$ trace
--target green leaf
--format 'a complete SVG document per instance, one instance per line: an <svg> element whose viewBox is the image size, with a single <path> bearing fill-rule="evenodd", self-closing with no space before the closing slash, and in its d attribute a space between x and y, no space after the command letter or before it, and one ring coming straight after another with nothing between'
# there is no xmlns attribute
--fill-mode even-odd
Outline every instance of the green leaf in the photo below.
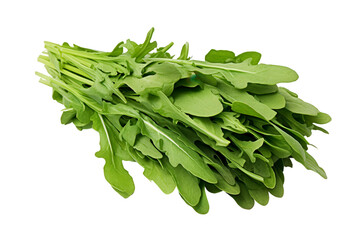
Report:
<svg viewBox="0 0 360 240"><path fill-rule="evenodd" d="M202 72L195 71L195 80L198 80L205 84L212 85L212 86L216 86L217 84L217 80L214 76L201 73ZM199 85L202 87L203 89L203 85Z"/></svg>
<svg viewBox="0 0 360 240"><path fill-rule="evenodd" d="M146 38L143 44L141 44L135 47L133 52L132 57L139 59L141 59L152 50L155 48L156 48L157 44L156 42L150 42L154 31L154 28L151 28L147 34Z"/></svg>
<svg viewBox="0 0 360 240"><path fill-rule="evenodd" d="M327 179L327 176L324 170L319 166L315 160L310 154L306 152L305 154L306 156L305 160L303 164L308 170L311 170L317 173L325 179Z"/></svg>
<svg viewBox="0 0 360 240"><path fill-rule="evenodd" d="M161 47L157 48L157 51L152 53L149 53L148 57L161 58L173 58L173 56L169 55L171 54L167 52L173 45L174 43L172 42L170 43L166 46L165 47Z"/></svg>
<svg viewBox="0 0 360 240"><path fill-rule="evenodd" d="M236 183L233 185L231 185L224 180L221 175L215 172L214 173L217 178L217 183L214 185L218 188L230 194L236 195L240 193L240 188L238 184Z"/></svg>
<svg viewBox="0 0 360 240"><path fill-rule="evenodd" d="M139 125L142 133L151 139L156 147L167 155L172 166L175 167L180 164L188 171L194 175L210 183L215 183L217 182L216 178L210 168L206 165L201 157L194 151L188 147L182 142L177 138L176 134L172 132L157 125L148 118L146 116L139 121Z"/></svg>
<svg viewBox="0 0 360 240"><path fill-rule="evenodd" d="M280 109L285 107L286 103L285 99L282 94L276 93L270 93L272 94L259 95L255 97L260 100L260 102L266 105L272 109Z"/></svg>
<svg viewBox="0 0 360 240"><path fill-rule="evenodd" d="M308 121L319 124L325 124L331 121L331 117L327 114L322 112L320 112L315 116L305 116L305 119Z"/></svg>
<svg viewBox="0 0 360 240"><path fill-rule="evenodd" d="M116 67L113 66L116 64L106 63L108 64L101 62L96 64L95 63L95 67L105 73L109 75L110 76L115 76L117 75L117 71Z"/></svg>
<svg viewBox="0 0 360 240"><path fill-rule="evenodd" d="M129 146L131 145L127 145L127 150L135 160L138 163L144 168L144 173L143 171L144 176L150 180L150 181L154 181L158 186L165 194L169 194L173 192L176 186L172 176L168 170L161 165L159 161L156 161L151 159L147 157L140 157L134 152L136 151Z"/></svg>
<svg viewBox="0 0 360 240"><path fill-rule="evenodd" d="M257 117L266 120L270 120L274 118L277 113L266 105L257 100L251 95L246 92L246 91L235 89L228 84L219 82L218 85L218 89L221 95L226 99L232 103L232 110L239 113Z"/></svg>
<svg viewBox="0 0 360 240"><path fill-rule="evenodd" d="M291 148L292 150L292 155L295 159L301 163L304 163L305 159L305 151L302 147L300 143L297 141L290 135L278 127L274 124L272 124L285 140Z"/></svg>
<svg viewBox="0 0 360 240"><path fill-rule="evenodd" d="M236 116L239 114L232 112L223 112L215 116L217 121L215 122L224 129L240 134L246 133L247 131L246 127L242 124Z"/></svg>
<svg viewBox="0 0 360 240"><path fill-rule="evenodd" d="M215 185L208 183L205 182L205 186L206 190L210 192L211 193L218 193L222 191L223 190L218 189Z"/></svg>
<svg viewBox="0 0 360 240"><path fill-rule="evenodd" d="M288 91L281 87L280 89L279 87L279 93L285 97L286 103L286 109L287 109L292 112L306 115L317 116L319 112L319 110L315 107L312 105L298 98L291 95Z"/></svg>
<svg viewBox="0 0 360 240"><path fill-rule="evenodd" d="M240 63L243 62L248 59L251 59L251 64L254 65L258 64L261 58L261 54L257 52L251 51L247 52L246 52L239 54L240 55L236 56L235 61Z"/></svg>
<svg viewBox="0 0 360 240"><path fill-rule="evenodd" d="M203 83L198 79L196 75L191 75L190 77L179 80L175 85L175 89L180 88L178 87L182 87L181 86L189 88L193 88L198 86L203 87ZM176 91L178 90L174 90Z"/></svg>
<svg viewBox="0 0 360 240"><path fill-rule="evenodd" d="M235 137L231 135L230 138L233 143L241 150L245 152L252 162L255 162L256 160L255 155L254 157L254 152L262 146L264 142L264 139L262 138L258 139L255 141L243 141L239 140Z"/></svg>
<svg viewBox="0 0 360 240"><path fill-rule="evenodd" d="M200 72L207 75L208 74L216 75L217 74L225 79L231 83L234 87L239 89L243 89L247 87L248 83L255 83L267 85L272 85L283 82L292 82L297 80L298 76L296 72L289 68L283 66L262 64L256 65L251 65L251 59L248 59L240 63L215 63L192 60L165 59L159 58L153 58L148 61L165 62L169 62L176 63L182 65L187 65L188 71L195 71Z"/></svg>
<svg viewBox="0 0 360 240"><path fill-rule="evenodd" d="M98 103L102 103L103 98L105 100L111 101L113 92L108 88L104 85L104 83L98 80L93 83L93 85L89 88L83 89L83 92L93 99Z"/></svg>
<svg viewBox="0 0 360 240"><path fill-rule="evenodd" d="M114 57L121 55L123 53L123 49L124 43L122 40L121 42L119 42L109 54L109 56Z"/></svg>
<svg viewBox="0 0 360 240"><path fill-rule="evenodd" d="M132 126L130 121L128 121L125 126L121 129L119 136L119 137L121 140L123 139L132 146L134 146L137 134L141 133L139 127L135 124L133 125Z"/></svg>
<svg viewBox="0 0 360 240"><path fill-rule="evenodd" d="M264 135L261 135L255 132L256 131L258 132L259 132L259 130L255 128L248 126L247 127L249 130L249 132L253 135L258 139L264 139L264 143L269 147L272 153L280 158L283 158L288 157L291 155L292 151L290 147L285 140L286 139L283 139L281 135L273 135L270 137L265 135L264 132L261 132ZM250 129L252 129L256 130L254 132Z"/></svg>
<svg viewBox="0 0 360 240"><path fill-rule="evenodd" d="M53 100L54 100L61 104L63 103L63 96L58 92L54 89L53 90L52 96Z"/></svg>
<svg viewBox="0 0 360 240"><path fill-rule="evenodd" d="M298 132L303 135L308 136L312 135L311 134L311 127L307 126L306 124L303 120L299 121L299 118L295 119L295 117L293 113L285 109L282 109L278 111L277 120L282 124L288 126L292 129ZM302 114L301 117L304 117Z"/></svg>
<svg viewBox="0 0 360 240"><path fill-rule="evenodd" d="M132 58L135 54L136 49L137 51L138 45L138 44L134 42L129 39L124 43L124 46L127 50L127 54L129 54Z"/></svg>
<svg viewBox="0 0 360 240"><path fill-rule="evenodd" d="M201 117L209 117L214 116L222 112L223 108L222 104L220 101L220 97L212 92L210 89L192 88L179 88L173 92L172 96L174 99L174 105L181 109L184 112L191 115Z"/></svg>
<svg viewBox="0 0 360 240"><path fill-rule="evenodd" d="M103 116L95 112L91 118L93 122L93 128L99 132L100 138L100 149L95 155L100 158L104 158L106 162L104 168L104 172L106 180L110 183L113 188L117 190L122 196L126 198L133 194L135 187L132 178L129 174L124 168L122 162L122 155L123 151L120 146L120 142L117 136L115 129L109 125L105 123Z"/></svg>
<svg viewBox="0 0 360 240"><path fill-rule="evenodd" d="M272 168L272 167L268 165L270 164L260 160L257 160L254 164L254 173L263 177L264 179L263 181L265 186L270 189L272 189L275 187L276 183L276 178L275 173ZM261 157L260 159L262 159Z"/></svg>
<svg viewBox="0 0 360 240"><path fill-rule="evenodd" d="M304 149L307 149L307 145L311 144L307 141L307 140L302 134L295 130L291 128L286 127L276 120L273 120L271 121L280 127L287 131L301 144Z"/></svg>
<svg viewBox="0 0 360 240"><path fill-rule="evenodd" d="M283 181L281 176L283 176L283 174L281 170L280 169L279 164L275 164L275 168L274 169L276 177L276 184L274 188L273 189L269 189L269 191L273 196L281 198L284 194Z"/></svg>
<svg viewBox="0 0 360 240"><path fill-rule="evenodd" d="M205 214L208 213L209 209L209 204L206 195L204 184L203 182L200 183L201 193L201 197L198 204L197 205L193 207L195 211L201 214Z"/></svg>
<svg viewBox="0 0 360 240"><path fill-rule="evenodd" d="M133 108L128 105L120 103L114 104L109 103L107 102L103 102L103 107L101 113L104 115L123 115L135 118L139 118L139 112Z"/></svg>
<svg viewBox="0 0 360 240"><path fill-rule="evenodd" d="M199 186L199 180L190 173L184 169L181 165L174 167L169 162L167 158L163 158L161 162L164 167L168 170L173 177L180 194L188 205L192 206L196 206L199 202L202 196L200 187Z"/></svg>
<svg viewBox="0 0 360 240"><path fill-rule="evenodd" d="M269 200L269 196L268 191L265 186L253 180L242 174L241 177L241 181L242 179L247 188L251 197L259 204L264 206L268 204Z"/></svg>
<svg viewBox="0 0 360 240"><path fill-rule="evenodd" d="M52 87L56 90L53 93L53 98L54 96L56 100L60 100L60 98L62 102L61 102L66 108L70 109L70 108L77 112L75 113L77 114L84 111L85 111L85 107L84 103L79 100L75 95L70 92L65 91L65 90L58 86L54 84ZM61 95L61 98L58 96ZM56 95L55 93L56 91Z"/></svg>
<svg viewBox="0 0 360 240"><path fill-rule="evenodd" d="M147 73L151 74L140 78L132 76L127 76L122 83L127 85L136 93L141 94L150 92L154 93L158 91L163 91L166 95L170 95L174 88L174 84L180 79L181 75L177 68L174 64L170 63L158 63L150 65L146 70L146 74Z"/></svg>
<svg viewBox="0 0 360 240"><path fill-rule="evenodd" d="M205 57L205 61L215 63L227 63L225 62L231 61L235 58L235 54L233 52L225 50L218 50L212 49L207 53Z"/></svg>
<svg viewBox="0 0 360 240"><path fill-rule="evenodd" d="M326 134L329 134L329 132L323 128L319 127L320 126L313 125L312 129L314 130L318 130L321 131Z"/></svg>
<svg viewBox="0 0 360 240"><path fill-rule="evenodd" d="M208 129L198 124L192 119L173 104L167 96L163 92L158 92L157 95L150 95L144 96L140 99L141 103L145 105L149 105L152 110L162 115L162 116L171 118L174 120L181 121L187 125L216 141L216 144L220 146L227 146L230 142L224 138L220 136L215 135Z"/></svg>
<svg viewBox="0 0 360 240"><path fill-rule="evenodd" d="M284 158L283 160L282 158L283 165L286 167L291 167L292 169L293 165L292 162L290 158Z"/></svg>
<svg viewBox="0 0 360 240"><path fill-rule="evenodd" d="M207 69L211 69L216 73L220 74L236 88L243 89L247 87L248 83L255 83L267 85L272 85L280 83L292 82L297 80L298 76L296 72L289 68L282 66L261 64L257 65L251 65L251 59L248 59L240 63L203 63L199 61L191 61L196 66L201 67Z"/></svg>
<svg viewBox="0 0 360 240"><path fill-rule="evenodd" d="M198 153L203 157L205 163L218 171L224 179L226 181L233 186L235 184L235 180L230 170L223 164L218 155L214 150L214 149L207 145L203 143L199 137L192 131L186 128L175 129L172 127L170 129L178 134L178 139L186 145Z"/></svg>
<svg viewBox="0 0 360 240"><path fill-rule="evenodd" d="M187 60L189 59L188 55L189 53L189 44L187 41L183 46L181 50L181 53L178 59Z"/></svg>
<svg viewBox="0 0 360 240"><path fill-rule="evenodd" d="M215 150L222 154L225 158L231 162L235 163L240 166L242 167L244 165L245 161L242 157L241 159L242 153L242 151L229 147L225 147L216 145L215 143L205 136L201 134L198 133L198 135L204 143L208 145Z"/></svg>
<svg viewBox="0 0 360 240"><path fill-rule="evenodd" d="M247 188L244 183L240 182L239 181L240 190L240 194L236 195L230 195L236 202L239 206L245 209L252 209L255 203L254 200L249 193L248 189Z"/></svg>
<svg viewBox="0 0 360 240"><path fill-rule="evenodd" d="M218 136L222 138L224 134L222 131L221 126L218 125L213 122L212 122L210 118L198 117L193 117L193 121L199 126L205 129L210 132L214 135Z"/></svg>
<svg viewBox="0 0 360 240"><path fill-rule="evenodd" d="M76 111L71 108L67 109L65 109L62 114L61 117L61 123L64 124L69 124L76 116Z"/></svg>
<svg viewBox="0 0 360 240"><path fill-rule="evenodd" d="M147 137L143 135L137 137L136 142L134 146L134 148L141 152L143 154L150 157L157 159L161 159L163 156L154 146L151 142L150 138Z"/></svg>
<svg viewBox="0 0 360 240"><path fill-rule="evenodd" d="M304 167L308 169L316 172L321 176L324 178L328 178L327 177L324 171L321 167L319 167L314 158L301 147L300 143L295 140L295 139L275 125L273 125L285 139L292 149L293 151L292 156L293 154L294 159L301 163Z"/></svg>
<svg viewBox="0 0 360 240"><path fill-rule="evenodd" d="M278 89L277 85L266 85L251 83L249 83L247 87L244 90L248 92L249 93L258 95L267 94L275 93L279 90Z"/></svg>
<svg viewBox="0 0 360 240"><path fill-rule="evenodd" d="M85 123L84 123L80 121L76 118L72 120L72 122L76 127L77 129L81 131L85 129L88 129L92 127L92 123L91 122Z"/></svg>

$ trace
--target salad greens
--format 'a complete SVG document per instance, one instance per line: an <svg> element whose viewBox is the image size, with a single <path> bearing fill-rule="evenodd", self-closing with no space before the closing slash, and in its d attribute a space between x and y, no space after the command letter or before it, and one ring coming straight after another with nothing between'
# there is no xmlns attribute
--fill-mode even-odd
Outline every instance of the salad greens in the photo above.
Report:
<svg viewBox="0 0 360 240"><path fill-rule="evenodd" d="M327 131L316 124L326 124L332 119L312 105L300 99L297 94L276 84L297 81L298 75L291 69L283 66L259 64L261 54L256 52L245 52L238 55L226 50L211 50L205 57L205 61L192 60L188 55L190 45L184 44L178 59L168 52L173 43L157 48L157 43L151 40L154 29L150 29L143 44L138 44L130 40L120 43L110 52L98 51L66 43L60 45L45 41L46 51L38 59L45 67L50 77L39 72L40 82L53 88L52 98L65 106L61 118L62 125L72 123L80 130L92 128L100 134L100 150L96 153L97 157L105 159L104 173L106 179L115 191L126 198L133 194L135 188L133 179L123 165L123 161L136 162L143 167L145 177L156 183L164 193L169 194L177 188L184 201L199 213L206 214L210 207L205 193L215 193L223 191L234 199L240 207L251 210L255 202L265 206L269 200L269 193L276 197L283 197L284 167L292 165L292 160L298 161L307 169L311 170L326 178L326 173L307 151L310 144L306 138L310 136L313 130Z"/></svg>

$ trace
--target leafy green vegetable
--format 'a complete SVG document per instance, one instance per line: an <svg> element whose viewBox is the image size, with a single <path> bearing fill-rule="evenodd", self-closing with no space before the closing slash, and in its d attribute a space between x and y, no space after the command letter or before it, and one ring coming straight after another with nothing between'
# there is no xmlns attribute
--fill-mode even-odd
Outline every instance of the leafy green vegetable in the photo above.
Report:
<svg viewBox="0 0 360 240"><path fill-rule="evenodd" d="M40 82L53 88L52 98L65 106L61 116L61 124L73 123L79 130L92 128L98 132L100 137L100 150L94 155L105 159L104 172L105 178L116 192L126 198L133 194L135 188L133 179L123 165L123 161L135 162L144 168L144 176L155 183L164 193L169 194L177 188L182 199L198 213L205 214L210 210L206 192L217 193L223 191L232 197L239 206L250 210L256 202L265 206L269 200L269 193L276 197L282 197L284 193L284 166L292 167L291 158L301 163L305 168L313 171L327 179L326 173L307 151L309 143L306 138L315 130L328 131L314 124L325 124L331 121L330 116L320 111L312 105L300 99L297 94L276 84L296 81L298 76L294 70L283 66L259 64L261 56L259 52L249 51L239 54L226 50L210 50L204 61L192 60L189 56L189 44L185 43L177 60L168 51L174 43L157 48L157 43L151 40L154 29L150 29L143 44L138 44L130 40L120 42L109 52L95 50L65 43L61 45L45 42L46 51L38 59L45 67L50 76L39 73Z"/></svg>

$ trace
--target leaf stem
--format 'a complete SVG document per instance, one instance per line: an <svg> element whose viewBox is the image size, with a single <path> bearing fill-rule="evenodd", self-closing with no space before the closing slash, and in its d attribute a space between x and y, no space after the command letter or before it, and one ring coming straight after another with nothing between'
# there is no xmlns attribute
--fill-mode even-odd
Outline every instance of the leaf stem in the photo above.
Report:
<svg viewBox="0 0 360 240"><path fill-rule="evenodd" d="M75 79L83 83L87 84L91 86L93 85L93 81L90 80L86 78L80 76L74 73L64 69L60 69L60 72L65 75L67 75L67 76ZM39 56L38 61L55 70L57 70L56 68L51 62L46 60L45 58L40 58Z"/></svg>
<svg viewBox="0 0 360 240"><path fill-rule="evenodd" d="M89 75L79 68L78 68L64 62L63 67L64 68L72 72L82 76L89 79L92 78ZM54 66L50 61L49 57L47 56L41 55L38 57L38 61L46 65L51 67Z"/></svg>
<svg viewBox="0 0 360 240"><path fill-rule="evenodd" d="M45 48L46 48L52 52L57 53L66 53L71 55L78 56L85 58L97 60L111 61L118 60L127 60L128 56L122 55L121 55L114 57L104 55L100 55L99 53L91 53L73 49L60 46L60 45L49 42L45 42ZM100 53L102 54L104 54L105 53Z"/></svg>
<svg viewBox="0 0 360 240"><path fill-rule="evenodd" d="M145 60L159 62L169 62L181 64L186 65L190 65L198 67L202 67L206 68L217 69L227 71L231 71L235 72L246 73L255 74L255 72L250 71L242 70L235 68L228 67L224 64L219 63L213 64L215 63L208 63L203 61L191 60L176 59L158 58L149 58Z"/></svg>
<svg viewBox="0 0 360 240"><path fill-rule="evenodd" d="M50 77L38 72L35 74L44 79L44 81L40 80L40 82L45 84L49 86L51 86L51 83L53 83L66 90L70 92L74 95L80 100L86 104L94 110L98 112L102 112L102 108L98 106L97 106L89 101L82 95L74 89L65 83L51 77Z"/></svg>

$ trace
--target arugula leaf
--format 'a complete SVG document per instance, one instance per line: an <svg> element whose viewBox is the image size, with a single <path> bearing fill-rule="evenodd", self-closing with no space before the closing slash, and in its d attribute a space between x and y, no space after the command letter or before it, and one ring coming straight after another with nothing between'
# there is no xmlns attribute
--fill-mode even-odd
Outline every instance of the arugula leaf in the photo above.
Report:
<svg viewBox="0 0 360 240"><path fill-rule="evenodd" d="M228 183L222 178L220 174L214 172L215 176L216 176L218 181L217 182L215 185L218 189L222 190L230 194L231 194L235 195L240 193L240 189L239 185L235 182L234 186Z"/></svg>
<svg viewBox="0 0 360 240"><path fill-rule="evenodd" d="M242 89L246 88L249 83L257 83L267 85L273 85L279 83L283 83L296 81L298 77L297 73L291 69L283 66L261 64L257 65L253 65L250 63L252 59L248 59L240 63L217 63L205 62L193 60L186 60L166 59L167 62L177 63L183 65L188 65L192 66L191 70L200 72L204 74L218 74L232 84L235 88ZM164 62L165 60L161 58L154 58L149 61Z"/></svg>
<svg viewBox="0 0 360 240"><path fill-rule="evenodd" d="M266 105L272 109L280 109L285 107L286 106L286 102L284 97L281 94L277 93L270 93L272 94L259 95L255 97L260 100L260 102Z"/></svg>
<svg viewBox="0 0 360 240"><path fill-rule="evenodd" d="M255 65L259 63L261 56L261 54L257 52L251 51L247 52L245 52L238 55L235 59L236 62L242 62L248 59L251 59L251 62L249 62L253 65Z"/></svg>
<svg viewBox="0 0 360 240"><path fill-rule="evenodd" d="M100 149L95 155L100 158L104 158L106 162L104 168L104 173L106 179L115 190L124 197L126 198L133 194L135 187L132 178L129 174L124 168L122 163L123 157L123 152L121 148L120 143L115 133L116 133L115 129L108 124L100 114L94 113L91 119L93 123L93 128L99 132L100 138Z"/></svg>
<svg viewBox="0 0 360 240"><path fill-rule="evenodd" d="M240 134L246 133L247 131L246 127L242 124L236 116L239 114L232 112L225 112L225 111L215 116L215 117L221 121L216 121L216 123L224 129Z"/></svg>
<svg viewBox="0 0 360 240"><path fill-rule="evenodd" d="M278 90L278 86L276 85L265 85L259 84L249 83L247 87L244 90L251 94L261 95L263 94L267 94L276 93Z"/></svg>
<svg viewBox="0 0 360 240"><path fill-rule="evenodd" d="M269 196L268 191L265 186L262 185L258 182L252 181L250 178L243 174L239 174L239 178L243 181L245 185L248 190L249 194L255 201L261 205L266 206L269 201Z"/></svg>
<svg viewBox="0 0 360 240"><path fill-rule="evenodd" d="M126 149L133 159L140 165L144 168L144 173L143 171L144 176L150 180L150 181L154 181L158 186L165 194L169 194L173 192L176 186L172 176L168 170L162 166L161 162L151 159L151 157L139 157L135 152L135 148L131 148L129 144L128 146L127 144Z"/></svg>
<svg viewBox="0 0 360 240"><path fill-rule="evenodd" d="M303 165L309 170L315 171L317 173L325 179L327 179L327 176L324 170L320 167L312 156L307 152L305 152L306 157Z"/></svg>
<svg viewBox="0 0 360 240"><path fill-rule="evenodd" d="M276 184L274 188L273 189L269 189L269 191L273 196L278 197L282 197L284 194L283 181L283 173L281 168L283 168L283 166L281 166L280 161L274 166L274 170L276 177Z"/></svg>
<svg viewBox="0 0 360 240"><path fill-rule="evenodd" d="M314 116L318 115L319 111L319 110L312 105L308 103L307 103L300 99L292 95L284 88L279 88L279 93L284 96L284 97L286 100L286 109L294 113L298 113L301 114Z"/></svg>
<svg viewBox="0 0 360 240"><path fill-rule="evenodd" d="M225 50L218 50L212 49L207 53L205 57L205 61L215 63L225 63L231 61L235 58L235 54L233 52Z"/></svg>
<svg viewBox="0 0 360 240"><path fill-rule="evenodd" d="M220 82L219 82L217 87L221 95L226 99L232 103L231 107L233 111L239 113L257 117L261 118L265 120L271 120L276 116L276 112L274 111L266 105L261 103L252 96L245 91L232 88L230 85Z"/></svg>
<svg viewBox="0 0 360 240"><path fill-rule="evenodd" d="M197 205L193 206L194 210L199 213L201 214L205 214L208 213L209 209L209 204L206 195L204 184L203 182L200 183L201 193L201 197Z"/></svg>
<svg viewBox="0 0 360 240"><path fill-rule="evenodd" d="M198 88L194 89L184 88L179 88L171 95L174 99L174 105L181 109L184 112L191 115L201 117L209 117L217 115L223 111L223 106L218 95L214 94L210 89L202 89Z"/></svg>
<svg viewBox="0 0 360 240"><path fill-rule="evenodd" d="M162 161L163 166L168 170L173 177L174 180L176 184L180 194L187 204L194 207L194 206L198 205L199 202L202 194L201 195L201 190L199 186L199 179L195 177L190 173L184 169L181 165L174 167L170 163L167 158L163 158Z"/></svg>
<svg viewBox="0 0 360 240"><path fill-rule="evenodd" d="M325 124L330 122L331 121L331 117L327 114L322 112L320 112L315 116L304 116L306 120L312 123Z"/></svg>
<svg viewBox="0 0 360 240"><path fill-rule="evenodd" d="M162 151L166 153L172 166L175 167L180 164L187 170L194 175L210 183L216 183L217 181L213 173L210 168L206 165L201 157L195 152L191 149L186 146L185 144L178 140L176 135L172 132L168 130L155 125L149 118L145 117L140 119L138 123L142 133L152 139L156 147Z"/></svg>
<svg viewBox="0 0 360 240"><path fill-rule="evenodd" d="M137 78L139 77L129 76L125 78L122 84L126 84L135 92L139 94L152 92L154 93L160 90L168 96L173 91L174 85L181 77L180 73L174 65L170 63L161 63L157 64L153 64L146 69L147 73L156 73L144 76L146 77Z"/></svg>
<svg viewBox="0 0 360 240"><path fill-rule="evenodd" d="M254 152L262 146L264 142L264 138L260 138L255 141L243 141L239 140L235 137L234 136L230 136L230 138L235 145L240 149L245 152L252 162L255 162L256 160L255 155L254 157Z"/></svg>
<svg viewBox="0 0 360 240"><path fill-rule="evenodd" d="M240 193L237 195L230 195L236 202L239 206L245 209L249 209L253 208L254 204L255 204L254 200L250 194L247 188L243 182L239 182L240 189Z"/></svg>
<svg viewBox="0 0 360 240"><path fill-rule="evenodd" d="M139 151L143 154L156 159L161 159L163 156L154 146L151 142L150 138L147 137L143 135L142 135L138 137L134 146L135 149Z"/></svg>
<svg viewBox="0 0 360 240"><path fill-rule="evenodd" d="M169 117L175 120L180 121L186 124L204 134L212 139L216 141L217 145L222 146L227 146L229 143L229 141L222 137L214 134L205 127L196 123L196 122L178 108L168 99L164 93L160 92L155 95L147 95L140 99L141 103L145 105L147 104L151 106L154 111L161 114L162 116Z"/></svg>

